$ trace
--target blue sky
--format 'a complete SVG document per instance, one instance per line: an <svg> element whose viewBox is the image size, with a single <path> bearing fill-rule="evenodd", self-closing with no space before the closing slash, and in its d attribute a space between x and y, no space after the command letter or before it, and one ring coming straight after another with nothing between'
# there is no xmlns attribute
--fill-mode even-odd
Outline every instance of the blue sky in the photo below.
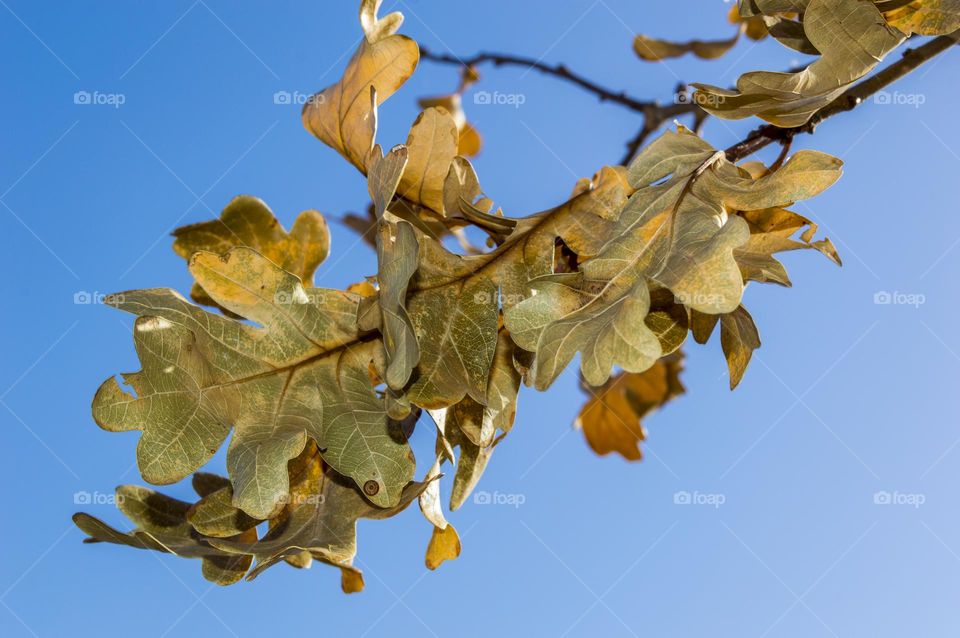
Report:
<svg viewBox="0 0 960 638"><path fill-rule="evenodd" d="M846 162L845 176L832 190L796 210L817 220L845 258L842 270L812 252L785 257L795 288L751 287L746 300L765 340L740 387L730 394L718 342L687 348L686 395L650 420L644 463L594 457L571 424L582 398L569 371L545 394L524 390L515 429L499 448L479 489L522 497L522 506L468 504L451 517L464 539L463 557L428 573L422 563L430 528L414 508L385 523L360 523L360 557L368 589L351 597L340 595L336 570L274 568L253 583L213 589L201 577L198 563L116 547L84 545L70 522L76 492L106 495L118 484L139 482L133 462L136 436L101 432L89 416L95 387L110 374L138 369L127 317L103 305L75 303L75 295L159 286L188 290L189 274L170 248L169 232L174 226L210 219L237 193L260 195L287 225L306 207L334 216L366 207L366 185L353 168L302 129L297 106L274 104L275 91L310 93L334 81L357 41L356 2L106 1L64 3L1 0L0 51L4 58L3 149L0 159L0 245L7 262L0 326L6 336L0 378L5 560L0 565L0 636L247 636L290 633L344 636L850 636L955 635L960 591L960 448L960 339L956 327L960 227L955 190L960 160L960 134L955 119L960 52L953 52L898 84L891 104L867 103L796 143L835 154ZM507 51L560 63L640 97L667 99L678 80L730 84L744 70L787 68L799 60L774 43L740 43L724 60L641 63L630 50L632 32L680 38L727 35L726 4L701 0L666 3L596 0L460 3L386 0L408 16L403 31L438 52ZM618 160L640 122L634 114L523 68L484 68L478 89L525 96L521 107L465 104L487 145L475 163L485 189L511 216L527 215L563 200L577 179ZM410 82L381 109L380 142L401 143L417 113L416 98L454 89L454 69L424 63ZM319 271L318 285L343 286L375 271L374 254L334 223L333 256ZM703 135L720 149L740 139L756 122L709 122ZM94 503L84 509L119 526L123 519L110 505ZM103 95L112 104L74 104L78 90ZM687 492L719 506L676 504L677 492ZM884 291L900 303L874 303Z"/></svg>

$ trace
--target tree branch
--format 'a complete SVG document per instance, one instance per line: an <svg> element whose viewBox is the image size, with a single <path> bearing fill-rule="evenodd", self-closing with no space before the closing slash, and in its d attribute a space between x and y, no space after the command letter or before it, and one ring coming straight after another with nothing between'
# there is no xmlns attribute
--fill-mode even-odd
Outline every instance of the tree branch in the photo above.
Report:
<svg viewBox="0 0 960 638"><path fill-rule="evenodd" d="M906 49L901 59L866 79L851 87L832 102L815 113L807 123L796 127L782 128L769 124L760 127L749 134L745 139L725 150L728 161L735 162L741 160L775 142L784 143L792 140L798 134L813 134L820 123L838 114L853 110L865 100L907 75L923 64L951 48L960 42L960 30L951 34L935 38L915 49Z"/></svg>
<svg viewBox="0 0 960 638"><path fill-rule="evenodd" d="M433 62L463 66L468 68L487 63L498 67L507 65L520 66L570 82L597 96L601 102L610 102L618 104L636 112L643 112L657 104L653 102L640 100L627 95L625 91L616 91L602 86L568 69L564 64L550 65L538 60L521 56L481 52L469 58L461 58L454 55L433 53L421 45L420 50L421 58Z"/></svg>
<svg viewBox="0 0 960 638"><path fill-rule="evenodd" d="M672 118L691 113L696 114L695 127L707 117L707 113L700 109L692 100L679 102L671 105L664 105L654 102L644 111L644 124L633 139L627 142L627 149L619 164L626 166L630 162L644 144L651 134L657 131L664 122ZM685 86L681 85L677 88L675 95L687 95Z"/></svg>
<svg viewBox="0 0 960 638"><path fill-rule="evenodd" d="M611 102L625 107L644 116L644 124L635 137L627 143L627 151L620 163L627 164L643 145L649 136L653 133L666 121L672 118L691 113L698 114L698 120L705 112L691 101L678 102L674 104L662 105L656 100L646 101L631 97L624 91L615 91L602 86L568 69L564 64L550 65L534 59L521 56L486 52L482 52L468 58L463 58L450 54L439 54L421 46L420 51L422 59L438 63L456 65L468 68L487 63L497 66L522 66L573 84L595 95L602 102ZM682 94L679 88L676 95Z"/></svg>

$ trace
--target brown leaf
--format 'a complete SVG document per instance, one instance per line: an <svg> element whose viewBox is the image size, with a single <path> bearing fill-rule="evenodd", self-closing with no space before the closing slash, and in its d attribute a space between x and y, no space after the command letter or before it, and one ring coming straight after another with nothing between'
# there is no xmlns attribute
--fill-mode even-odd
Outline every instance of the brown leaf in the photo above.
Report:
<svg viewBox="0 0 960 638"><path fill-rule="evenodd" d="M615 451L628 460L635 461L643 458L638 444L646 438L642 422L643 418L675 397L686 392L678 377L683 368L683 354L675 354L660 360L643 373L621 372L601 387L582 386L591 396L582 409L574 425L583 431L588 443L595 453L602 456Z"/></svg>
<svg viewBox="0 0 960 638"><path fill-rule="evenodd" d="M740 382L752 356L754 350L758 349L761 345L760 337L755 324L749 312L741 305L734 312L722 315L720 319L721 329L721 346L728 363L730 378L730 389L733 390Z"/></svg>

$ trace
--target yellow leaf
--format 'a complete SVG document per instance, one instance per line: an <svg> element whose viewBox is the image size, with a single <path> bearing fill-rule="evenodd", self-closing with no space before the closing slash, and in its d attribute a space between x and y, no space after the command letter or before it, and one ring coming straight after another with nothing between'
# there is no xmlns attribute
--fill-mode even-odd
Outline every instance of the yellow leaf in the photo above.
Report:
<svg viewBox="0 0 960 638"><path fill-rule="evenodd" d="M950 33L960 28L960 0L915 0L903 6L898 6L889 10L884 10L887 5L903 5L903 2L896 2L891 0L877 2L877 7L881 10L886 21L907 35L915 34L926 35L937 35Z"/></svg>
<svg viewBox="0 0 960 638"><path fill-rule="evenodd" d="M453 526L449 522L445 528L434 527L428 547L426 552L425 563L428 569L433 570L437 569L439 565L448 560L456 559L461 554L461 544L458 534Z"/></svg>

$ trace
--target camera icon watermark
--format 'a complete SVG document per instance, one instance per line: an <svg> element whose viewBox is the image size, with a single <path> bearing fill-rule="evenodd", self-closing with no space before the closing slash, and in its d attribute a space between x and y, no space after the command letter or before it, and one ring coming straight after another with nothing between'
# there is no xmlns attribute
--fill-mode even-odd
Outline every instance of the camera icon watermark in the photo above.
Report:
<svg viewBox="0 0 960 638"><path fill-rule="evenodd" d="M273 300L276 305L301 305L308 304L321 306L327 304L328 300L326 291L312 288L308 289L298 288L294 288L290 290L278 290L274 295Z"/></svg>
<svg viewBox="0 0 960 638"><path fill-rule="evenodd" d="M325 101L325 96L320 93L313 94L309 93L303 93L299 91L288 91L282 90L273 93L273 103L277 105L303 105L308 103L313 104L323 104Z"/></svg>
<svg viewBox="0 0 960 638"><path fill-rule="evenodd" d="M501 291L493 293L478 292L473 295L473 302L477 305L486 305L496 302L499 306L510 307L519 303L526 299L525 295L517 293L509 294L505 294Z"/></svg>
<svg viewBox="0 0 960 638"><path fill-rule="evenodd" d="M673 504L685 506L689 505L714 507L716 510L726 503L726 496L721 493L705 493L697 491L691 492L684 490L673 493Z"/></svg>
<svg viewBox="0 0 960 638"><path fill-rule="evenodd" d="M518 508L525 503L526 499L525 494L513 493L503 493L496 491L493 492L483 491L474 492L473 499L474 504L479 505L506 505Z"/></svg>
<svg viewBox="0 0 960 638"><path fill-rule="evenodd" d="M289 494L289 493L282 496L279 500L280 503L294 507L297 507L307 505L321 505L325 503L325 494Z"/></svg>
<svg viewBox="0 0 960 638"><path fill-rule="evenodd" d="M695 104L707 108L717 108L727 101L725 96L697 91L691 93L689 90L685 89L674 93L674 103L679 105L690 104Z"/></svg>
<svg viewBox="0 0 960 638"><path fill-rule="evenodd" d="M473 102L477 105L499 105L512 106L515 108L519 108L526 102L526 98L525 94L519 93L502 93L498 91L491 92L485 91L479 91L473 94Z"/></svg>
<svg viewBox="0 0 960 638"><path fill-rule="evenodd" d="M97 91L90 92L90 91L81 90L73 93L73 103L76 105L86 106L90 105L99 106L111 106L118 109L126 102L126 98L125 94L119 93L104 93Z"/></svg>
<svg viewBox="0 0 960 638"><path fill-rule="evenodd" d="M887 491L879 491L874 493L873 498L873 504L883 506L892 505L903 505L913 507L917 509L923 505L926 501L926 494L918 493L907 493L896 491L891 492Z"/></svg>
<svg viewBox="0 0 960 638"><path fill-rule="evenodd" d="M926 102L926 98L925 94L919 93L903 93L899 91L888 92L886 91L879 91L873 95L873 102L878 105L888 105L911 106L915 108L919 108Z"/></svg>
<svg viewBox="0 0 960 638"><path fill-rule="evenodd" d="M107 305L116 307L124 303L124 296L121 294L113 294L109 295L95 291L91 292L81 290L73 293L73 303L76 305Z"/></svg>
<svg viewBox="0 0 960 638"><path fill-rule="evenodd" d="M916 308L926 303L926 298L924 294L920 293L905 293L897 291L876 291L873 296L873 303L876 305L904 305Z"/></svg>
<svg viewBox="0 0 960 638"><path fill-rule="evenodd" d="M701 306L706 305L711 306L724 305L726 301L726 296L718 293L680 293L674 295L674 299L675 303L687 306Z"/></svg>
<svg viewBox="0 0 960 638"><path fill-rule="evenodd" d="M124 496L113 493L105 493L96 491L92 492L84 491L79 491L74 493L73 498L74 505L120 505L123 501Z"/></svg>

